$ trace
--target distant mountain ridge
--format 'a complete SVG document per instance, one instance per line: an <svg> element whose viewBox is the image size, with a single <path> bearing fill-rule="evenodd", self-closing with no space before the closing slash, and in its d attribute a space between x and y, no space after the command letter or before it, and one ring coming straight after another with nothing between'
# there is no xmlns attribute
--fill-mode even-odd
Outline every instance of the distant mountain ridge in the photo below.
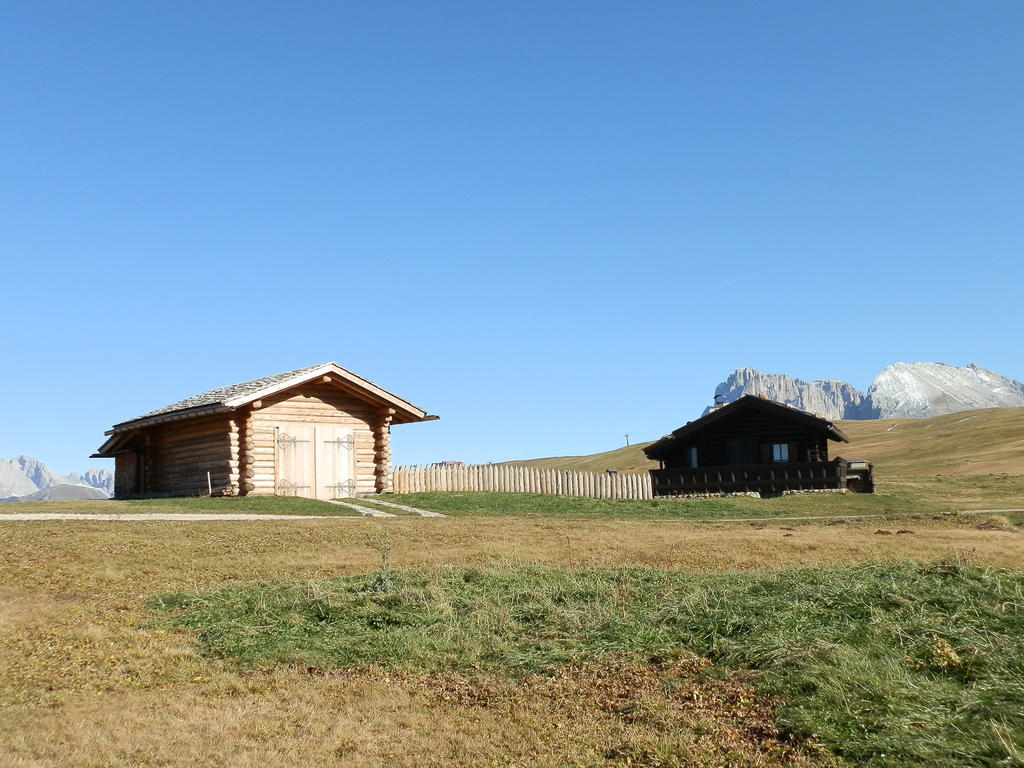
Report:
<svg viewBox="0 0 1024 768"><path fill-rule="evenodd" d="M112 472L99 468L92 468L83 473L74 472L66 476L58 475L42 462L35 458L19 455L8 461L0 458L0 501L14 501L26 499L31 496L35 500L46 500L46 496L53 494L42 493L49 489L60 488L56 494L67 497L69 493L76 498L108 498L113 495L114 477ZM75 492L69 488L91 489L94 493Z"/></svg>
<svg viewBox="0 0 1024 768"><path fill-rule="evenodd" d="M51 501L96 500L109 499L109 494L102 490L83 485L60 484L55 486L44 488L25 496L2 498L0 502L28 502Z"/></svg>
<svg viewBox="0 0 1024 768"><path fill-rule="evenodd" d="M782 374L766 374L752 367L734 370L715 390L715 402L731 403L746 394L759 395L834 420L862 420L896 418L924 418L975 409L1008 407L1024 407L1024 384L974 364L958 367L937 363L896 363L889 366L876 377L865 394L846 382L830 380L808 382Z"/></svg>
<svg viewBox="0 0 1024 768"><path fill-rule="evenodd" d="M774 401L791 405L807 412L820 413L830 419L867 419L876 418L866 395L847 383L835 380L823 380L808 382L782 374L766 374L754 368L742 368L733 371L726 380L717 386L715 392L715 401L721 403L733 402L746 394L762 395ZM705 414L713 409L708 407Z"/></svg>

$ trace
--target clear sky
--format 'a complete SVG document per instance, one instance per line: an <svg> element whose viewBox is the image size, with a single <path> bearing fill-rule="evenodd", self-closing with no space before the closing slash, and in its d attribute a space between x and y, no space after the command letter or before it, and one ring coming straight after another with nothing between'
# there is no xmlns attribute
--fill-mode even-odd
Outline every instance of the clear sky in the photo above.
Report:
<svg viewBox="0 0 1024 768"><path fill-rule="evenodd" d="M474 462L594 452L660 436L699 414L729 371L745 365L808 379L844 379L864 390L885 366L897 361L976 362L1020 381L1024 264L1024 4L1017 2L457 2L4 2L0 3L0 328L0 456L33 455L60 472L85 469L110 425L207 389L332 360L442 417L438 422L394 428L396 464L455 459Z"/></svg>

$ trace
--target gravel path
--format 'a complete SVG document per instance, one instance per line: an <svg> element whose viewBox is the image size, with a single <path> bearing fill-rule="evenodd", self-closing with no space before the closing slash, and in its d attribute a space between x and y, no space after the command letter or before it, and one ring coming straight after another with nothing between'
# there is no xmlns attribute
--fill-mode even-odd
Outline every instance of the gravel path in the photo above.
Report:
<svg viewBox="0 0 1024 768"><path fill-rule="evenodd" d="M12 513L0 515L0 521L45 521L54 520L77 521L158 521L207 522L253 520L277 521L286 520L359 520L359 517L340 515L294 515L235 513L151 513L123 514L101 513L90 514L80 513Z"/></svg>
<svg viewBox="0 0 1024 768"><path fill-rule="evenodd" d="M357 520L361 517L345 515L295 515L240 513L30 513L0 513L0 520L28 521L158 521L205 522L267 520L271 521L290 520L321 520L334 519ZM330 500L329 503L352 510L362 517L393 518L398 515L370 506L335 500ZM385 502L376 502L423 517L447 517L442 514L403 505Z"/></svg>

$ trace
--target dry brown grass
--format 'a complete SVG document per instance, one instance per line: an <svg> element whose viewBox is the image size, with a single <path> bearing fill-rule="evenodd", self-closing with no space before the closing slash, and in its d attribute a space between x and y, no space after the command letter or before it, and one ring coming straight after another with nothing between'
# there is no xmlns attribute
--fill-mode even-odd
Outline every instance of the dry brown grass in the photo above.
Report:
<svg viewBox="0 0 1024 768"><path fill-rule="evenodd" d="M321 678L293 668L241 677L221 672L186 687L103 696L79 697L53 710L21 709L4 718L14 765L159 765L276 766L340 764L358 766L544 765L626 765L659 755L678 755L678 765L823 765L780 741L772 721L772 703L759 700L740 677L717 680L704 674L697 663L676 663L657 673L631 665L610 663L571 668L551 678L536 676L514 685L503 680L396 676L369 670Z"/></svg>
<svg viewBox="0 0 1024 768"><path fill-rule="evenodd" d="M1024 408L968 411L927 419L897 419L870 421L844 421L839 424L850 439L850 443L832 447L831 455L856 455L868 458L883 475L894 477L948 475L988 475L997 474L1024 475Z"/></svg>
<svg viewBox="0 0 1024 768"><path fill-rule="evenodd" d="M769 739L770 705L754 700L741 679L709 680L695 666L651 672L624 665L567 672L557 679L536 678L514 688L501 681L396 677L371 670L347 675L310 675L305 669L279 669L243 674L195 653L190 636L153 627L145 603L154 593L266 579L314 579L374 570L380 557L367 536L383 530L392 542L392 567L406 568L446 564L541 563L577 568L604 565L644 565L698 572L898 559L930 560L967 553L980 563L1015 566L1024 561L1024 536L1006 521L921 519L834 525L752 523L699 525L679 523L510 519L393 520L355 523L349 520L242 523L0 523L0 549L5 567L0 582L0 752L12 766L247 765L572 765L655 764L669 754L677 765L792 765L782 753L757 746ZM717 704L701 709L687 691Z"/></svg>

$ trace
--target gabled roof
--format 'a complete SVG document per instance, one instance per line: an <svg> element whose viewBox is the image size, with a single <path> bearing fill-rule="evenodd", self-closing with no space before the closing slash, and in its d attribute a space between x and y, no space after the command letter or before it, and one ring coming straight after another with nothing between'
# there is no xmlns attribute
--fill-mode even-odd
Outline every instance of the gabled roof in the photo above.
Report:
<svg viewBox="0 0 1024 768"><path fill-rule="evenodd" d="M406 423L436 419L427 415L425 411L332 362L313 366L214 389L114 425L106 434L116 435L160 423L231 411L277 393L322 377L327 377L334 383L352 392L363 400L394 409L393 423ZM108 455L115 446L113 437L94 456Z"/></svg>
<svg viewBox="0 0 1024 768"><path fill-rule="evenodd" d="M825 435L828 439L845 442L849 442L847 436L830 421L802 410L755 395L745 395L735 401L722 406L702 417L685 425L646 447L644 451L648 458L656 459L676 449L688 438L723 420L750 410L778 415L800 422L804 425Z"/></svg>

